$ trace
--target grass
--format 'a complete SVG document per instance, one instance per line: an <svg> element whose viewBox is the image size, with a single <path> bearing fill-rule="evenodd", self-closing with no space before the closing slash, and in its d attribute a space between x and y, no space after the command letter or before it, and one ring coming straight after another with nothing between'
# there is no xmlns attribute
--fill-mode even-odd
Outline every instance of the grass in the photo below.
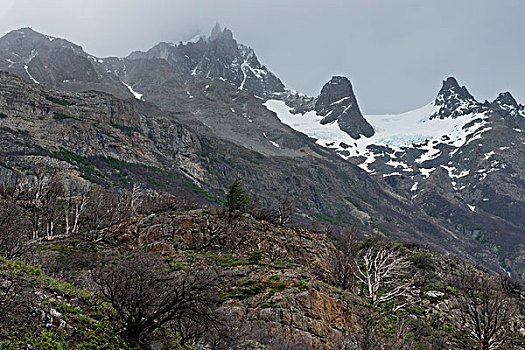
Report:
<svg viewBox="0 0 525 350"><path fill-rule="evenodd" d="M211 193L200 187L194 183L186 181L185 184L193 190L197 195L205 200L206 200L219 206L220 206L224 205L225 201L224 199L217 196L212 193Z"/></svg>
<svg viewBox="0 0 525 350"><path fill-rule="evenodd" d="M0 349L71 349L136 349L124 340L121 335L123 326L116 317L114 311L105 303L100 303L97 295L90 291L77 288L66 282L46 275L42 272L41 267L10 260L0 259L2 274L16 273L19 280L24 280L29 283L29 287L39 291L37 298L40 298L38 311L50 315L53 326L48 326L38 322L31 324L30 330L26 325L13 323L3 320L0 336Z"/></svg>
<svg viewBox="0 0 525 350"><path fill-rule="evenodd" d="M275 281L270 283L271 288L269 291L269 296L273 296L275 293L284 291L284 290L288 288L288 283L279 281Z"/></svg>
<svg viewBox="0 0 525 350"><path fill-rule="evenodd" d="M76 165L82 173L81 176L85 178L90 181L96 182L96 177L105 178L104 174L102 174L99 170L95 168L92 162L89 158L79 155L71 151L62 148L57 152L53 152L52 155L55 158L68 162L68 163Z"/></svg>
<svg viewBox="0 0 525 350"><path fill-rule="evenodd" d="M340 226L342 223L338 220L333 218L323 213L319 212L317 213L311 214L310 217L317 220L321 222L325 222Z"/></svg>
<svg viewBox="0 0 525 350"><path fill-rule="evenodd" d="M53 120L54 119L60 121L62 121L67 119L80 120L77 118L72 116L57 112L54 112Z"/></svg>
<svg viewBox="0 0 525 350"><path fill-rule="evenodd" d="M74 104L74 103L68 101L63 98L58 98L48 95L45 96L46 100L47 100L56 104L64 106L70 106Z"/></svg>
<svg viewBox="0 0 525 350"><path fill-rule="evenodd" d="M120 160L116 158L109 156L99 156L99 159L111 167L115 169L121 170L124 168L129 168L138 167L158 173L171 178L173 175L172 173L166 170L153 166L141 163L132 163Z"/></svg>
<svg viewBox="0 0 525 350"><path fill-rule="evenodd" d="M375 222L371 224L372 228L376 229L382 233L386 236L388 237L392 237L392 235L390 231L388 229L384 228Z"/></svg>
<svg viewBox="0 0 525 350"><path fill-rule="evenodd" d="M252 251L249 255L249 261L252 262L258 262L264 259L266 252L263 250L254 250L256 251Z"/></svg>
<svg viewBox="0 0 525 350"><path fill-rule="evenodd" d="M351 197L349 196L345 196L347 197L343 197L348 201L357 209L361 211L363 211L363 210L359 203Z"/></svg>

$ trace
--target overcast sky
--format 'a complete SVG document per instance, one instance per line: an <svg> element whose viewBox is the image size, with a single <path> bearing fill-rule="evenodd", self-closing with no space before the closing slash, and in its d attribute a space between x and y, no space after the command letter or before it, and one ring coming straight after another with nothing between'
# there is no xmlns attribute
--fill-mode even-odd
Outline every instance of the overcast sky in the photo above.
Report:
<svg viewBox="0 0 525 350"><path fill-rule="evenodd" d="M187 39L199 32L208 33L216 21L233 30L236 39L254 48L260 60L290 88L316 96L323 85L333 75L345 75L351 79L362 110L366 114L403 112L423 105L432 100L446 77L453 74L479 100L494 99L500 91L510 91L518 101L525 104L525 0L188 0L0 0L0 33L27 26L43 33L66 38L84 47L87 52L97 56L124 56L135 50L146 50L160 41L178 41Z"/></svg>

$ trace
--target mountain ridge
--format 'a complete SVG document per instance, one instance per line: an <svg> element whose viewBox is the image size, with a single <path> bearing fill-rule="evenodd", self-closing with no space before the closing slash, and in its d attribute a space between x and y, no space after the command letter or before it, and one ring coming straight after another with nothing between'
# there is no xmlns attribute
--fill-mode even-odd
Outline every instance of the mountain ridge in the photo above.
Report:
<svg viewBox="0 0 525 350"><path fill-rule="evenodd" d="M259 62L252 49L236 42L231 31L217 27L212 39L200 37L196 42L176 45L160 44L144 53L133 52L128 58L97 58L72 47L61 48L46 36L38 37L44 48L34 48L29 42L24 52L30 56L22 58L16 67L9 67L6 38L0 39L0 69L10 70L25 79L66 91L99 90L128 100L105 102L103 106L133 105L140 109L133 122L122 113L109 108L113 129L88 128L99 138L106 132L132 145L125 132L139 137L143 153L159 158L147 164L161 168L166 164L174 169L181 168L179 188L183 187L184 178L216 195L227 188L227 181L236 176L246 177L267 199L278 190L298 198L304 215L327 215L335 222L373 226L372 218L377 215L396 238L429 241L437 247L485 262L495 271L502 267L520 277L525 266L519 256L523 223L519 215L523 200L522 167L519 162L522 106L504 103L511 101L506 94L492 103L478 103L455 79L446 79L435 102L415 113L405 114L419 130L429 129L433 134L415 133L406 145L407 136L400 132L397 147L392 145L392 137L373 127L377 121L362 116L349 79L336 79L342 88L333 95L322 92L315 98L289 90ZM46 122L56 122L57 133L72 140L56 142L53 151L58 153L57 144L83 157L90 156L74 137L70 129L85 119L76 109L53 110L57 118L45 110L51 108L40 91L27 96L40 96L35 106ZM29 125L45 126L42 122L28 118L28 124L16 127L7 103L3 112L9 117L0 121L4 126L19 132L36 132ZM123 158L122 145L112 144L111 156L126 162L143 162L145 158ZM10 148L17 142L27 145L28 141L10 131ZM513 139L517 146L509 153L505 147ZM173 124L177 126L171 135L162 130ZM361 200L360 196L371 191L373 199ZM170 136L179 140L175 146L168 144ZM88 132L83 142L95 142ZM56 99L64 99L56 92L47 92ZM385 125L387 130L395 120L391 118ZM29 103L36 103L26 96L20 98ZM488 140L483 147L478 145L480 139ZM71 72L78 74L73 81L69 80ZM439 132L444 124L448 135ZM346 108L353 111L352 116L344 113ZM57 122L62 118L67 129ZM109 155L99 151L96 157ZM365 170L374 180L368 180ZM80 101L85 98L71 95ZM475 229L481 223L483 230Z"/></svg>

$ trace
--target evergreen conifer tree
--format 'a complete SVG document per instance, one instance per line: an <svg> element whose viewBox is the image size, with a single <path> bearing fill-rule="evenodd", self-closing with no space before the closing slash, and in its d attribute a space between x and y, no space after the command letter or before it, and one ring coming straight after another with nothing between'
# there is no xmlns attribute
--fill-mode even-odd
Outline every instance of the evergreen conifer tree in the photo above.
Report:
<svg viewBox="0 0 525 350"><path fill-rule="evenodd" d="M246 191L243 188L243 182L242 178L237 178L230 187L228 192L226 195L226 205L230 213L236 210L245 210L250 198L246 195Z"/></svg>

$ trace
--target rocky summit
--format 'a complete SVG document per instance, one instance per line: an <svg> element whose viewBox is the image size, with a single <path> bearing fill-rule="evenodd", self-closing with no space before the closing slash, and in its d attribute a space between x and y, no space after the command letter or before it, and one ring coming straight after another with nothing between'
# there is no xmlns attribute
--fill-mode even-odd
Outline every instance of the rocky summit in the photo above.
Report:
<svg viewBox="0 0 525 350"><path fill-rule="evenodd" d="M439 107L439 110L430 117L433 118L456 118L462 114L468 114L473 112L477 106L477 102L471 94L470 94L465 86L461 87L460 86L454 77L448 77L443 83L442 87L437 96L434 102L435 106Z"/></svg>
<svg viewBox="0 0 525 350"><path fill-rule="evenodd" d="M315 110L319 116L324 116L320 124L325 124L332 123L336 121L341 129L352 137L357 139L362 135L368 137L372 136L374 133L372 126L364 119L361 113L354 94L350 80L344 77L333 77L329 82L324 85L319 96L316 100L315 105Z"/></svg>

